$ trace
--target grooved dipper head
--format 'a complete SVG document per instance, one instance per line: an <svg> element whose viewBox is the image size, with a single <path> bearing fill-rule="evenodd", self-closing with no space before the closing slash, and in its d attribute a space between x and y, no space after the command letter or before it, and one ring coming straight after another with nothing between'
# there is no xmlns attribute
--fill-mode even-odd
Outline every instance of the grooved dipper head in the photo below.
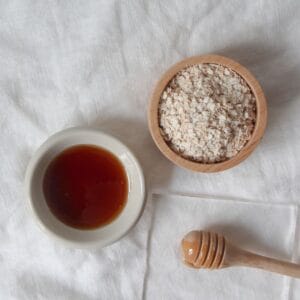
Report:
<svg viewBox="0 0 300 300"><path fill-rule="evenodd" d="M191 267L198 268L207 268L212 269L221 268L225 253L225 241L224 237L219 235L215 233L202 231L191 231L184 237L181 243L183 259L184 263Z"/></svg>

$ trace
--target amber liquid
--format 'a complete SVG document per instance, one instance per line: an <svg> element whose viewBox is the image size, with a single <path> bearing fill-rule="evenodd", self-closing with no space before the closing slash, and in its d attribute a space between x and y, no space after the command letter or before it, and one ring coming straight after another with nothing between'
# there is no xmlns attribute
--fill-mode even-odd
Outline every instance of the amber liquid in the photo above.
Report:
<svg viewBox="0 0 300 300"><path fill-rule="evenodd" d="M44 194L47 204L54 215L61 221L67 225L80 229L93 229L107 224L114 220L121 212L126 204L128 192L128 182L125 170L118 158L107 150L91 145L79 145L66 149L55 158L49 165L45 173L43 184L43 188Z"/></svg>

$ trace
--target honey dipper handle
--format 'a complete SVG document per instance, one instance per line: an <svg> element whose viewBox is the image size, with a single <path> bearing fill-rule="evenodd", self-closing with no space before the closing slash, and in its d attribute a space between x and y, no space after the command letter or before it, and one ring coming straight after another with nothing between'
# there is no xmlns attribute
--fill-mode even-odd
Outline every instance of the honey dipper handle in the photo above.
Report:
<svg viewBox="0 0 300 300"><path fill-rule="evenodd" d="M300 278L300 265L268 257L267 257L250 252L243 250L231 245L228 245L224 258L223 267L238 266L245 266L250 267L257 268L293 277Z"/></svg>

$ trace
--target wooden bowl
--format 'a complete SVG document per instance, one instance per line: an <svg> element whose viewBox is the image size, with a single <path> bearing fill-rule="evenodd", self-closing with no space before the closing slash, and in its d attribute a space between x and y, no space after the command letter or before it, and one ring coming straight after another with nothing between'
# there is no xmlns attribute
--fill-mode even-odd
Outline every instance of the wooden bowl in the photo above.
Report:
<svg viewBox="0 0 300 300"><path fill-rule="evenodd" d="M178 166L197 172L217 172L232 168L247 158L254 150L263 136L266 127L267 119L267 108L265 96L259 83L247 69L235 61L226 57L215 55L202 55L188 58L172 66L162 77L157 84L151 97L148 112L148 123L151 135L158 148L166 157ZM158 113L159 104L161 95L172 78L181 70L193 65L202 63L210 63L222 65L234 71L242 77L246 81L253 93L256 99L256 122L254 130L250 139L247 143L237 155L225 161L216 163L200 163L184 158L172 150L165 141L160 133Z"/></svg>

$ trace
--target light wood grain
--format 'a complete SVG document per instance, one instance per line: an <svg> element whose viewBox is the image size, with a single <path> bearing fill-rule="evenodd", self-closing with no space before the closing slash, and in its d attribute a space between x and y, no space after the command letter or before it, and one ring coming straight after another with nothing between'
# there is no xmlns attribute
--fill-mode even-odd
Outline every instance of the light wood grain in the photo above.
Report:
<svg viewBox="0 0 300 300"><path fill-rule="evenodd" d="M261 86L251 73L244 67L235 61L226 57L211 54L211 55L196 56L194 57L188 58L176 64L167 71L158 82L151 97L148 112L148 123L150 132L155 143L161 152L170 160L178 166L197 172L217 172L226 170L235 166L247 158L251 154L258 144L263 136L266 127L267 119L267 106L265 97ZM256 99L257 115L254 131L251 138L241 151L237 155L230 159L223 162L205 164L189 160L182 157L176 153L167 145L160 132L158 116L158 112L160 97L170 80L181 70L189 66L202 63L212 63L225 66L231 69L243 77L251 89Z"/></svg>
<svg viewBox="0 0 300 300"><path fill-rule="evenodd" d="M186 235L182 241L183 261L189 266L195 268L217 269L240 266L257 268L293 277L300 278L300 265L256 254L242 249L230 243L222 236L212 232L192 231Z"/></svg>

